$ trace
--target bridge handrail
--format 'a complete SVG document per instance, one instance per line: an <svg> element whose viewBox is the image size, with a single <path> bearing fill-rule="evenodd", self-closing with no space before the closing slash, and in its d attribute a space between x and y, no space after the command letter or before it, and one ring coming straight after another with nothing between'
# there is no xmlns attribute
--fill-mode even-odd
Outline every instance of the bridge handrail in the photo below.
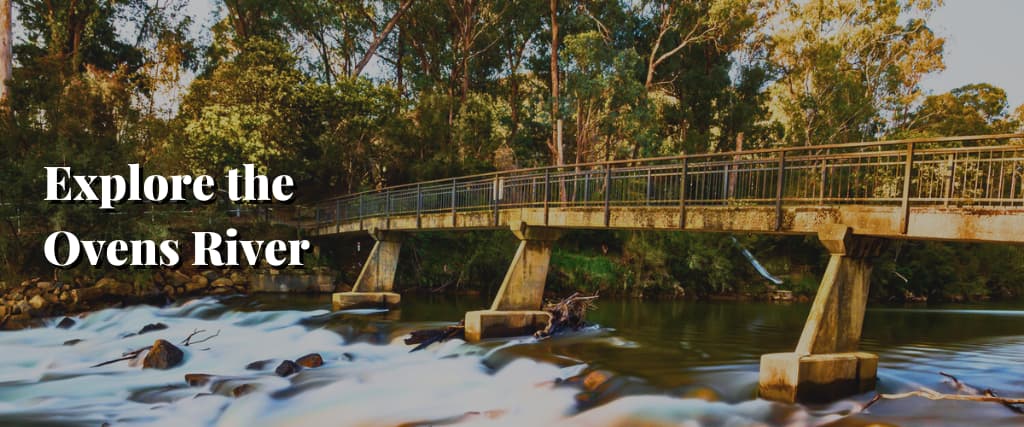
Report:
<svg viewBox="0 0 1024 427"><path fill-rule="evenodd" d="M404 184L326 199L315 206L315 224L394 215L467 211L508 207L590 206L604 204L606 215L610 205L693 204L767 203L774 202L778 210L784 201L834 203L873 201L877 203L901 202L905 212L913 202L967 203L1003 207L1024 207L1024 196L1024 144L1011 144L1017 140L1024 142L1024 134L997 134L866 142L812 146L785 147L537 167L487 173ZM990 144L965 146L965 142Z"/></svg>

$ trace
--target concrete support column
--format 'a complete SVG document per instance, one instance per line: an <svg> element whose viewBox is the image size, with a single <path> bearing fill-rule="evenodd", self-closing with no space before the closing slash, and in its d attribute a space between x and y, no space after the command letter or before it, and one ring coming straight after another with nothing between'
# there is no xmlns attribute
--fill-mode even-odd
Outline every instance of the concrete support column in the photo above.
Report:
<svg viewBox="0 0 1024 427"><path fill-rule="evenodd" d="M516 221L509 225L511 230L521 241L490 309L468 312L465 319L465 334L468 341L476 341L487 338L513 336L529 334L546 326L550 318L546 312L540 311L543 301L544 288L554 242L561 236L561 231L551 228L530 226L520 221Z"/></svg>
<svg viewBox="0 0 1024 427"><path fill-rule="evenodd" d="M886 244L884 239L854 235L849 227L842 225L830 225L819 231L819 239L829 251L831 256L806 322L795 352L763 355L761 359L759 395L767 399L787 402L804 401L828 401L873 389L875 385L878 359L875 355L858 351L869 289L873 258L878 256Z"/></svg>
<svg viewBox="0 0 1024 427"><path fill-rule="evenodd" d="M399 233L374 229L369 232L376 241L351 292L335 293L332 297L334 310L360 308L389 308L397 306L400 301L400 295L393 292L395 275L403 236Z"/></svg>

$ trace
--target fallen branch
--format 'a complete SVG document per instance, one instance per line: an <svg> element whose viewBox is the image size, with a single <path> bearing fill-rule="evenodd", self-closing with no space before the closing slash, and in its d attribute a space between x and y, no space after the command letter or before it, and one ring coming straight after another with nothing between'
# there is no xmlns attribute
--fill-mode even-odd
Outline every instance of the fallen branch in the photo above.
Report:
<svg viewBox="0 0 1024 427"><path fill-rule="evenodd" d="M443 342L453 338L464 339L464 321L460 321L458 324L447 326L443 328L434 330L420 330L411 332L409 337L404 340L405 344L409 345L414 344L420 344L414 348L409 352L413 352L421 350L436 342Z"/></svg>
<svg viewBox="0 0 1024 427"><path fill-rule="evenodd" d="M130 360L135 358L144 351L152 349L148 346L129 352L123 353L121 357L116 359L110 360L91 366L91 368L101 367L104 366L123 361Z"/></svg>
<svg viewBox="0 0 1024 427"><path fill-rule="evenodd" d="M214 334L199 340L193 341L191 340L198 334L206 332L206 330L195 329L192 333L187 336L181 343L184 346L189 346L193 344L197 344L202 343L208 341L213 338L218 337L221 331L219 330Z"/></svg>
<svg viewBox="0 0 1024 427"><path fill-rule="evenodd" d="M914 397L919 397L937 401L942 400L985 402L999 403L1018 414L1024 414L1024 409L1016 405L1024 404L1024 398L1014 398L1002 397L990 388L981 391L962 382L954 376L941 371L939 374L950 379L953 386L957 391L969 393L970 394L951 394L941 393L925 387L921 387L917 390L903 393L887 394L877 394L863 406L862 410L865 410L880 400L893 400Z"/></svg>
<svg viewBox="0 0 1024 427"><path fill-rule="evenodd" d="M596 307L593 301L598 297L597 293L591 296L582 296L578 293L573 293L572 295L556 303L549 303L544 307L544 311L548 312L551 316L549 323L544 329L536 332L534 336L540 339L546 339L567 329L578 330L586 325L585 320L587 311L591 310Z"/></svg>

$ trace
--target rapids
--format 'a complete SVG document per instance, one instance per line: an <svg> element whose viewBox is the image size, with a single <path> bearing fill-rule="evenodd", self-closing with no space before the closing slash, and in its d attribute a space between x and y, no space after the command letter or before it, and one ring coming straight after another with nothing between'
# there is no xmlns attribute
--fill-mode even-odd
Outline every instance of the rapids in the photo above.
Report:
<svg viewBox="0 0 1024 427"><path fill-rule="evenodd" d="M779 313L795 311L792 315L762 317L761 322L735 321L748 326L723 341L715 330L700 336L698 323L693 331L666 335L672 326L631 327L637 307L624 318L606 309L595 316L600 325L576 334L540 342L526 338L471 345L460 341L446 342L412 354L401 341L408 330L438 326L463 308L457 304L446 311L420 303L405 303L404 313L369 310L331 313L322 301L305 301L205 298L163 308L145 306L102 310L78 318L71 329L55 328L59 318L50 320L47 327L0 333L0 425L298 426L337 425L555 425L578 426L611 425L757 426L854 425L877 422L905 425L962 425L984 420L980 425L1019 425L1024 419L994 404L906 401L881 402L866 413L859 413L859 405L871 394L818 407L776 404L754 398L757 353L791 345L787 342L769 345L757 340L740 343L747 335L790 336L787 328L805 307L783 307ZM1024 395L1024 337L982 339L986 344L944 344L919 341L897 344L882 352L881 392L905 391L918 384L941 389L941 377L929 382L939 368L959 373L964 381L988 381L1006 395ZM137 362L122 362L96 368L91 366L153 343L158 337L170 341L186 352L184 364L166 371L143 370ZM278 362L310 353L322 354L325 364L283 379L273 373ZM595 390L565 379L598 369L612 377ZM203 386L189 386L183 379L187 373L213 374L222 378ZM207 331L198 336L218 335L202 343L180 347L181 341L196 330ZM143 325L165 323L167 329L135 335ZM1020 322L1016 311L994 314L996 320ZM230 390L249 383L254 391L235 398ZM247 363L270 359L261 370L246 370ZM669 319L653 304L651 319ZM866 347L879 347L878 336L866 339ZM945 409L962 415L939 416ZM727 328L734 322L717 321ZM964 316L954 311L943 316Z"/></svg>

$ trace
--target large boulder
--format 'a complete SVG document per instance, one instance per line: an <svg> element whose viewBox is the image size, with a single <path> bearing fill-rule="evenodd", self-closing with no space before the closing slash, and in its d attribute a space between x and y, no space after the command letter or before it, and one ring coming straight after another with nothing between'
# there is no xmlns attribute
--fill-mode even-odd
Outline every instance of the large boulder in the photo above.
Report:
<svg viewBox="0 0 1024 427"><path fill-rule="evenodd" d="M159 339L155 341L149 352L143 360L143 369L159 369L163 370L173 368L181 364L184 358L184 352L166 340Z"/></svg>

